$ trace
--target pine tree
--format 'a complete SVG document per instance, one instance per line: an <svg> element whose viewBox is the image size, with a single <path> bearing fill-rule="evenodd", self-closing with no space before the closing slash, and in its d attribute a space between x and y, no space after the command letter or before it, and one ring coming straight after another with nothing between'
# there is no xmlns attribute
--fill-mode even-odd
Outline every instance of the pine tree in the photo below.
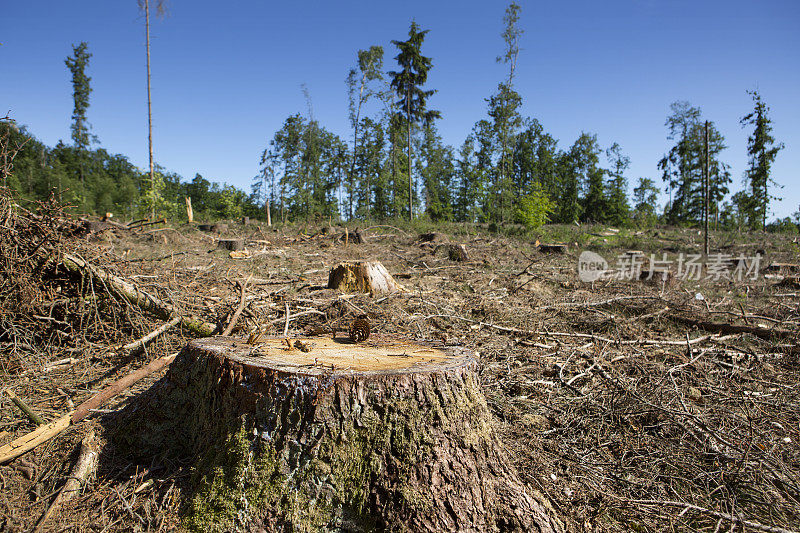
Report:
<svg viewBox="0 0 800 533"><path fill-rule="evenodd" d="M583 132L570 149L568 155L572 162L575 181L579 184L580 190L584 191L581 221L605 223L607 206L605 190L605 170L599 167L599 158L601 151L596 135Z"/></svg>
<svg viewBox="0 0 800 533"><path fill-rule="evenodd" d="M754 110L739 121L743 127L749 125L753 126L753 132L748 139L749 168L744 175L749 188L749 204L747 208L748 222L752 230L761 225L762 230L766 229L766 220L769 210L770 201L777 198L770 194L770 185L777 185L771 177L771 168L779 151L785 146L781 143L776 143L772 133L772 120L768 117L769 109L757 91L747 91L753 99L754 105Z"/></svg>
<svg viewBox="0 0 800 533"><path fill-rule="evenodd" d="M427 99L434 94L436 90L426 90L422 88L427 80L428 73L432 66L431 58L421 55L421 47L428 30L421 30L415 21L410 24L408 40L404 41L393 40L392 43L401 51L395 58L402 70L388 73L392 76L391 86L396 92L399 98L398 106L400 114L405 121L407 133L408 184L409 190L408 197L409 219L413 219L413 208L414 182L412 172L412 128L416 123L423 121L427 124L431 123L434 119L441 118L440 111L427 110Z"/></svg>
<svg viewBox="0 0 800 533"><path fill-rule="evenodd" d="M609 179L607 185L607 211L604 216L608 222L615 225L622 225L628 221L630 208L629 209L627 194L627 180L624 174L630 164L630 159L622 153L622 150L618 143L614 143L606 152L606 154L610 167L608 171Z"/></svg>
<svg viewBox="0 0 800 533"><path fill-rule="evenodd" d="M700 109L692 106L687 102L676 102L671 105L672 112L665 124L669 129L668 139L678 141L661 160L658 165L662 172L662 179L668 184L670 199L666 212L667 222L671 224L681 224L689 222L699 223L703 220L704 206L703 180L706 164L705 141L705 124L702 119ZM710 180L709 184L710 198L715 203L711 207L716 210L716 204L728 193L727 185L730 181L729 167L719 159L720 154L726 147L723 136L716 128L713 122L709 122L709 151L708 155Z"/></svg>

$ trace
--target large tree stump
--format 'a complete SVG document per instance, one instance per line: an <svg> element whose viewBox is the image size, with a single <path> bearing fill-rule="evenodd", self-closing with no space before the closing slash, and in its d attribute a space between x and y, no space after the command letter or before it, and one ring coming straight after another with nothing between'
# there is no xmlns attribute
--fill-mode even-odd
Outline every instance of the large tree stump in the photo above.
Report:
<svg viewBox="0 0 800 533"><path fill-rule="evenodd" d="M406 290L403 286L396 282L391 275L380 262L375 261L342 262L332 269L329 275L328 288L341 290L345 292L367 292L371 294L384 294Z"/></svg>
<svg viewBox="0 0 800 533"><path fill-rule="evenodd" d="M254 346L241 340L220 337L192 341L177 358L168 372L118 432L118 440L137 452L197 457L183 525L197 531L262 530L277 531L561 531L565 528L544 496L522 484L493 430L491 416L479 387L473 354L458 347L439 348L377 336L359 344L323 337L303 339L307 351L289 347L285 338L273 338Z"/></svg>

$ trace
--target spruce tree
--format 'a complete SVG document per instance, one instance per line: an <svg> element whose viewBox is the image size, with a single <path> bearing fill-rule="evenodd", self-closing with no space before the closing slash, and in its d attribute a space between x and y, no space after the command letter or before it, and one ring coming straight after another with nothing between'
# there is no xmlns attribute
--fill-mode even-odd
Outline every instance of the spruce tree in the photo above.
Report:
<svg viewBox="0 0 800 533"><path fill-rule="evenodd" d="M668 138L677 142L660 161L658 166L662 171L662 178L668 185L670 200L666 212L667 222L671 224L701 223L704 211L703 177L706 165L705 142L705 128L700 109L692 106L687 102L676 102L671 105L672 114L668 118L665 124L669 129ZM712 208L727 194L727 185L730 181L728 166L720 160L720 154L726 148L724 136L717 130L713 122L709 122L709 150L708 157L710 181L709 185L710 199L714 201Z"/></svg>
<svg viewBox="0 0 800 533"><path fill-rule="evenodd" d="M65 59L65 64L72 74L73 98L73 108L71 134L78 157L78 170L81 186L81 206L85 210L87 206L87 193L85 176L86 172L86 155L91 143L97 139L90 132L90 125L87 120L86 114L90 104L89 97L92 91L90 84L91 78L85 73L92 55L88 50L88 45L85 41L72 46L73 55Z"/></svg>
<svg viewBox="0 0 800 533"><path fill-rule="evenodd" d="M407 41L391 41L401 51L395 58L402 70L390 72L392 78L391 86L399 97L398 107L400 116L405 120L407 139L408 194L409 220L413 219L413 204L414 188L412 156L412 128L416 123L423 121L427 124L438 118L442 118L439 111L427 109L427 99L434 94L436 90L424 90L423 87L427 80L428 73L432 66L431 58L422 55L421 48L428 30L421 30L416 22L411 22Z"/></svg>
<svg viewBox="0 0 800 533"><path fill-rule="evenodd" d="M770 194L770 185L777 185L771 177L771 168L779 151L785 146L781 143L777 143L772 135L772 120L768 117L769 109L757 91L748 91L754 101L754 108L752 112L742 118L740 122L743 127L748 125L753 126L753 131L748 140L749 167L744 175L749 189L749 204L747 208L748 223L753 230L760 226L762 230L766 228L766 220L769 210L769 204L771 200L777 198Z"/></svg>

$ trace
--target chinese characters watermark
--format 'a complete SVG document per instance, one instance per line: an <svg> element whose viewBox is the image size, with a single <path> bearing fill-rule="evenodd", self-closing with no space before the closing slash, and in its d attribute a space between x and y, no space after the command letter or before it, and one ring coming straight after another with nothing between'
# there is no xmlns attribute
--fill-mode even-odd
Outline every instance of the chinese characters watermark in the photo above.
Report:
<svg viewBox="0 0 800 533"><path fill-rule="evenodd" d="M580 254L578 264L578 276L581 281L590 282L602 279L628 281L637 280L666 279L671 275L680 280L691 281L709 280L714 281L733 281L756 280L759 272L762 256L758 254L749 257L742 254L736 256L720 253L711 254L704 259L702 255L680 253L670 256L664 252L659 256L651 254L647 258L643 253L631 252L617 255L615 268L610 268L607 260L593 251L585 251Z"/></svg>

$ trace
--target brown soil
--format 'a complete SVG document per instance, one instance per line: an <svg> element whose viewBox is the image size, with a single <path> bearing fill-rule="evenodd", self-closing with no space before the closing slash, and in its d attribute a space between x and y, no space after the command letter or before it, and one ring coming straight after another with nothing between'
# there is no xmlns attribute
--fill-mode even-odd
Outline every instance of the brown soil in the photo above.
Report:
<svg viewBox="0 0 800 533"><path fill-rule="evenodd" d="M541 254L530 239L505 238L471 228L448 235L448 241L466 244L470 259L459 263L420 245L416 234L385 226L361 230L364 244L343 243L338 234L318 234L311 226L276 230L257 224L230 224L226 236L244 238L249 257L237 260L215 246L217 238L190 227L143 228L137 231L106 230L85 240L70 237L52 219L6 218L0 204L0 262L7 275L0 280L0 380L44 418L51 421L123 375L157 357L178 351L189 339L189 333L174 328L137 353L122 353L114 348L147 334L164 322L106 293L101 286L56 267L62 249L127 279L180 309L224 328L241 301L238 283L246 283L246 306L232 335L245 340L260 329L265 336L282 336L289 307L289 338L345 332L355 317L368 314L373 335L388 334L445 345L460 345L478 352L480 384L509 455L527 486L546 495L571 531L636 531L800 528L800 382L797 368L800 292L760 272L755 280L651 281L600 280L588 285L576 279L577 255L584 249L592 249L614 263L617 256L632 247L648 254L697 252L702 237L692 230L661 229L606 238L590 236L599 228L556 228L548 240L573 243L566 254ZM80 496L48 522L44 531L178 531L189 501L184 497L191 479L188 458L134 460L110 442L102 450L97 476ZM149 388L164 372L142 381L81 424L0 469L0 531L29 531L63 484L90 424L103 436L118 425L120 408ZM345 294L326 288L330 268L340 262L378 260L408 291L385 295ZM798 245L788 236L719 234L711 238L723 253L752 255L757 248L769 248L764 262L798 263ZM33 424L3 394L0 406L0 445L33 429ZM51 368L46 365L67 358L73 361Z"/></svg>

